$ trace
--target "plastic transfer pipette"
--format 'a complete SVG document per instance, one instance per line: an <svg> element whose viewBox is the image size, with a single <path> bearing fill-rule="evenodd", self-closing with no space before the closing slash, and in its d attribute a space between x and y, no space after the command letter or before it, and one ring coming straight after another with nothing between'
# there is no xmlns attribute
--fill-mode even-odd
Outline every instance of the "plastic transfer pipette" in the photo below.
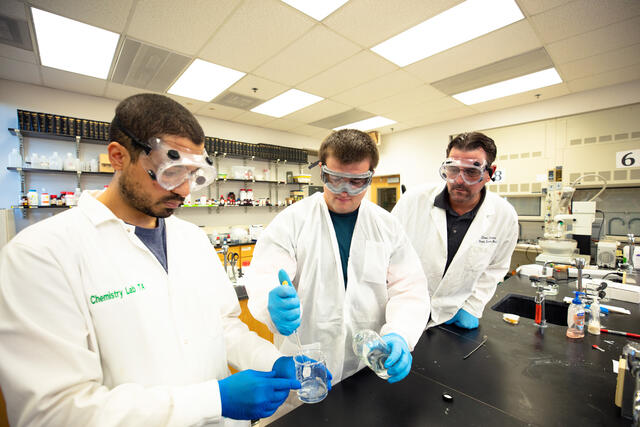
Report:
<svg viewBox="0 0 640 427"><path fill-rule="evenodd" d="M284 269L280 269L278 273L278 277L281 284L281 285L285 286L290 285L288 286L293 286L292 282L287 273ZM295 336L297 341L299 352L302 353L302 347L297 330L293 333Z"/></svg>

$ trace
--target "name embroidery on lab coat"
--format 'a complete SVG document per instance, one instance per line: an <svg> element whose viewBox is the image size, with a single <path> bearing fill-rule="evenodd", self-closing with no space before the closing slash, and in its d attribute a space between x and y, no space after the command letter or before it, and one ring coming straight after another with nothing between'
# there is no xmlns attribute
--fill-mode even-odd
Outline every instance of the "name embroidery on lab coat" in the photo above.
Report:
<svg viewBox="0 0 640 427"><path fill-rule="evenodd" d="M116 299L122 299L126 296L133 294L139 291L143 291L145 288L143 283L138 283L133 286L125 286L124 290L115 290L107 293L103 295L91 295L90 300L91 304L96 304L101 302L108 301Z"/></svg>
<svg viewBox="0 0 640 427"><path fill-rule="evenodd" d="M482 244L497 243L497 240L495 236L491 236L489 237L485 236L481 236L478 242Z"/></svg>

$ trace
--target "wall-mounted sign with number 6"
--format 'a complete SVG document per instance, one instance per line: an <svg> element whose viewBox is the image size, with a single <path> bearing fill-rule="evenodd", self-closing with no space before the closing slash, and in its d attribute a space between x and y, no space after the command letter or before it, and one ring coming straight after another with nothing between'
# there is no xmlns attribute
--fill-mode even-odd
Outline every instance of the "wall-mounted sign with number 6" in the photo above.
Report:
<svg viewBox="0 0 640 427"><path fill-rule="evenodd" d="M616 168L633 168L640 167L640 148L635 150L622 151L616 153Z"/></svg>

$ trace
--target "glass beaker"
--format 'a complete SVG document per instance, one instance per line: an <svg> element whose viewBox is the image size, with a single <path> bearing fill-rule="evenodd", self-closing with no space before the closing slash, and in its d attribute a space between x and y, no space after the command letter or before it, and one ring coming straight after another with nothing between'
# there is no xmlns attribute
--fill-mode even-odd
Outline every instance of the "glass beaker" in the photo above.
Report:
<svg viewBox="0 0 640 427"><path fill-rule="evenodd" d="M301 388L297 392L299 400L305 403L316 403L321 401L326 397L328 392L327 380L327 371L325 357L322 351L317 349L303 348L293 357L295 365L296 377L301 384Z"/></svg>
<svg viewBox="0 0 640 427"><path fill-rule="evenodd" d="M391 351L389 347L385 342L375 331L366 329L358 331L353 337L352 347L355 354L371 369L381 378L388 379L389 375L384 365Z"/></svg>

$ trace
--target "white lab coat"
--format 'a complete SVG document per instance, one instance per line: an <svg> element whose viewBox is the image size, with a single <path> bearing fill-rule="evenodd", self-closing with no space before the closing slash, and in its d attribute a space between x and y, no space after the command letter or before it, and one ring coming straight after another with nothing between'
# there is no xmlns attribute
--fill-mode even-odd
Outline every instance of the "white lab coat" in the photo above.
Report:
<svg viewBox="0 0 640 427"><path fill-rule="evenodd" d="M246 421L240 422L222 418L218 380L229 376L228 362L239 369L251 368L268 371L281 354L270 344L253 333L237 318L240 309L235 292L205 234L194 225L174 217L166 218L168 275L154 256L134 233L134 227L124 223L92 195L84 192L76 208L40 222L22 231L3 249L0 258L0 380L12 426L128 426L249 425Z"/></svg>
<svg viewBox="0 0 640 427"><path fill-rule="evenodd" d="M485 306L494 294L498 282L502 281L509 268L511 256L517 242L518 234L517 214L511 205L497 195L487 190L484 200L466 234L444 277L443 276L447 258L447 226L445 210L434 206L434 199L445 187L441 184L425 184L405 192L395 206L392 212L402 223L422 263L428 281L431 300L431 318L428 327L440 324L450 320L460 308L480 319Z"/></svg>
<svg viewBox="0 0 640 427"><path fill-rule="evenodd" d="M388 212L366 200L362 201L353 233L348 264L348 285L345 291L341 260L334 228L322 193L317 193L283 210L265 229L256 245L247 281L248 305L254 317L268 325L273 332L276 344L284 354L294 354L297 348L294 336L284 337L278 334L267 310L268 292L278 285L278 272L282 267L288 272L298 293L302 308L301 325L298 331L302 344L319 343L327 358L327 365L333 376L333 385L364 367L352 351L352 336L354 332L364 328L376 330L382 335L393 332L402 336L412 350L424 330L429 312L429 301L425 277L418 258L400 225Z"/></svg>

